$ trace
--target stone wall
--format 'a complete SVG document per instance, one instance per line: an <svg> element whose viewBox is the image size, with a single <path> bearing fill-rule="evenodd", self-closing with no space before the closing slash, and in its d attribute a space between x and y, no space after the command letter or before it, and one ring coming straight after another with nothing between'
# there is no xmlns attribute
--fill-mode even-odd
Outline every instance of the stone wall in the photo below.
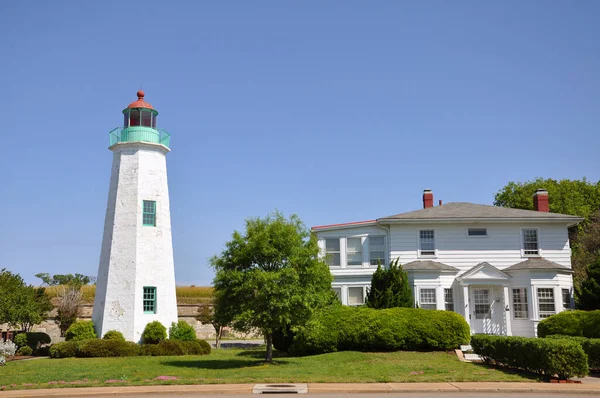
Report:
<svg viewBox="0 0 600 398"><path fill-rule="evenodd" d="M195 328L197 338L209 340L215 339L216 335L214 327L209 324L203 324L195 319L201 304L178 304L177 308L178 312L178 319L183 320ZM57 311L55 309L48 314L48 318L40 324L34 326L32 331L37 332L43 332L48 334L51 338L53 343L65 340L60 335L60 328L56 321ZM223 332L223 337L242 338L259 338L262 336L255 334L244 334L228 328ZM91 320L93 309L93 304L85 304L80 306L79 311L79 320ZM10 330L6 324L0 324L0 331ZM164 325L168 329L170 325Z"/></svg>

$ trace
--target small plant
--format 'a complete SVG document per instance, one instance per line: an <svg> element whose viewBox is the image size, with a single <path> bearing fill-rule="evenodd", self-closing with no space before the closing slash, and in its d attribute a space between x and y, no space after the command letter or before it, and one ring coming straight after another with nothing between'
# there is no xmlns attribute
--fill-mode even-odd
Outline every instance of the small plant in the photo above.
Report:
<svg viewBox="0 0 600 398"><path fill-rule="evenodd" d="M157 344L166 339L167 337L167 332L165 327L158 321L154 321L147 324L142 335L142 344Z"/></svg>
<svg viewBox="0 0 600 398"><path fill-rule="evenodd" d="M28 356L32 355L33 351L33 350L31 347L27 346L23 346L18 349L17 353L24 356Z"/></svg>
<svg viewBox="0 0 600 398"><path fill-rule="evenodd" d="M54 344L50 347L49 352L51 358L64 358L75 357L78 351L79 343L75 341L65 341Z"/></svg>
<svg viewBox="0 0 600 398"><path fill-rule="evenodd" d="M176 323L172 322L171 326L169 329L169 339L175 340L186 341L195 341L197 337L196 338L196 333L193 327L186 322L181 320Z"/></svg>
<svg viewBox="0 0 600 398"><path fill-rule="evenodd" d="M79 321L74 323L70 326L66 332L65 337L66 341L80 341L97 338L94 326L92 321Z"/></svg>
<svg viewBox="0 0 600 398"><path fill-rule="evenodd" d="M109 330L111 331L106 332L103 337L104 340L111 340L126 341L122 333L118 331L114 330Z"/></svg>
<svg viewBox="0 0 600 398"><path fill-rule="evenodd" d="M14 342L18 347L22 347L27 345L27 335L24 333L20 333L14 337Z"/></svg>
<svg viewBox="0 0 600 398"><path fill-rule="evenodd" d="M11 341L8 341L4 342L0 342L0 365L4 365L6 361L5 362L5 357L10 356L14 356L16 352L17 348L16 344L15 344Z"/></svg>

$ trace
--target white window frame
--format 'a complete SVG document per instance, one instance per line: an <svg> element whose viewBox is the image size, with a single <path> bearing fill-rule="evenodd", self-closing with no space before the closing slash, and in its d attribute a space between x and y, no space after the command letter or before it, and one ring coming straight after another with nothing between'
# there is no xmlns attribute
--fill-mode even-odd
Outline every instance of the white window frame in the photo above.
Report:
<svg viewBox="0 0 600 398"><path fill-rule="evenodd" d="M368 265L373 267L377 267L378 264L372 264L372 253L371 238L382 238L383 240L383 250L382 267L385 267L387 263L387 253L386 236L384 235L369 235L368 238Z"/></svg>
<svg viewBox="0 0 600 398"><path fill-rule="evenodd" d="M569 310L573 309L571 305L572 292L570 288L561 287L561 296L563 303L563 310ZM564 298L565 292L566 291L567 291L569 295L569 300L565 302L565 296Z"/></svg>
<svg viewBox="0 0 600 398"><path fill-rule="evenodd" d="M455 310L454 296L454 292L453 288L449 287L451 288L444 288L444 310L454 312ZM450 291L450 301L447 300L447 291ZM450 306L451 304L452 308L453 309L448 309L449 304Z"/></svg>
<svg viewBox="0 0 600 398"><path fill-rule="evenodd" d="M437 291L436 287L423 286L418 288L418 298L419 308L431 310L432 309L434 310L437 309ZM429 290L433 291L433 296L434 300L433 302L429 302L423 303L422 296L422 292L425 290ZM424 308L423 305L427 305L429 306L434 305L434 308L428 308Z"/></svg>
<svg viewBox="0 0 600 398"><path fill-rule="evenodd" d="M366 300L366 286L362 285L348 285L346 288L346 305L351 306L359 306L365 304ZM362 288L362 303L358 304L350 304L349 301L349 297L350 297L349 293L351 288Z"/></svg>
<svg viewBox="0 0 600 398"><path fill-rule="evenodd" d="M487 238L489 237L488 228L486 227L470 227L466 229L466 236L470 239L476 239ZM472 230L484 230L486 234L482 235L471 235L468 233Z"/></svg>
<svg viewBox="0 0 600 398"><path fill-rule="evenodd" d="M344 238L345 250L345 255L343 259L341 257L341 263L345 263L346 267L362 267L364 264L364 252L365 254L364 247L365 239L361 236L348 236ZM348 252L349 254L348 247L348 240L350 239L355 239L359 240L360 244L360 264L349 264L348 257L349 259Z"/></svg>
<svg viewBox="0 0 600 398"><path fill-rule="evenodd" d="M437 245L436 241L437 233L436 229L432 228L426 228L422 229L417 230L417 243L418 247L417 254L418 258L436 258L437 256ZM424 231L433 231L433 254L422 254L421 245L421 232Z"/></svg>
<svg viewBox="0 0 600 398"><path fill-rule="evenodd" d="M557 313L556 296L556 292L553 286L536 286L536 292L538 319L541 320L549 317L556 314ZM552 296L554 308L554 311L543 311L545 316L542 317L542 312L540 308L541 303L540 301L540 297L539 295L540 289L549 290L552 292ZM546 304L548 303L543 303Z"/></svg>
<svg viewBox="0 0 600 398"><path fill-rule="evenodd" d="M521 256L524 257L542 257L541 250L540 230L536 227L524 227L520 229L521 249ZM536 232L537 244L537 254L526 254L525 245L525 231L527 230L535 230Z"/></svg>
<svg viewBox="0 0 600 398"><path fill-rule="evenodd" d="M531 301L529 296L531 289L530 287L522 286L511 287L510 294L510 298L512 313L512 320L530 320L530 310L529 306ZM522 305L525 304L525 311L526 317L517 317L517 312L515 308L515 300L514 290L525 290L525 303L517 303Z"/></svg>
<svg viewBox="0 0 600 398"><path fill-rule="evenodd" d="M342 286L332 286L332 289L336 294L340 302L343 303L343 299L342 293L343 295L343 290ZM339 290L339 295L338 293Z"/></svg>
<svg viewBox="0 0 600 398"><path fill-rule="evenodd" d="M324 259L328 266L331 267L339 268L341 267L343 263L342 254L342 247L341 238L339 237L325 237L327 238L323 238L323 246L325 255ZM327 257L329 253L328 254L327 247L327 240L337 240L339 245L339 250L336 252L330 252L339 254L339 259L340 257L339 264L337 265L331 265L327 263Z"/></svg>

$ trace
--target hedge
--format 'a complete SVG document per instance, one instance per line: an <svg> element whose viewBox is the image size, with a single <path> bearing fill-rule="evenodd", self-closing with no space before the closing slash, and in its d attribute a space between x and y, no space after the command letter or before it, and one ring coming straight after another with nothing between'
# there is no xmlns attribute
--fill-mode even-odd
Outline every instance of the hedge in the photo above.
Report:
<svg viewBox="0 0 600 398"><path fill-rule="evenodd" d="M294 355L306 355L348 350L363 351L431 350L450 350L468 342L470 335L469 326L459 314L453 312L407 308L373 309L364 307L332 306L321 311L310 319L305 326L297 329L293 343L289 348L289 352Z"/></svg>
<svg viewBox="0 0 600 398"><path fill-rule="evenodd" d="M84 341L66 341L55 344L50 347L50 356L53 358L58 358L79 357L83 358L90 357L119 357L143 355L162 356L189 355L207 355L211 353L211 347L206 341L202 340L189 341L169 340L164 340L157 344L151 344L139 345L135 343L113 339L89 339Z"/></svg>
<svg viewBox="0 0 600 398"><path fill-rule="evenodd" d="M19 347L27 346L30 347L35 354L38 355L41 347L44 344L49 344L52 340L48 334L41 332L27 332L25 333L20 333L15 336L14 341Z"/></svg>
<svg viewBox="0 0 600 398"><path fill-rule="evenodd" d="M588 372L588 358L581 346L578 342L567 339L544 339L507 336L475 335L471 338L471 345L475 353L481 356L484 362L489 364L493 360L497 365L524 370L551 377L556 375L561 379L567 379L573 376L585 376Z"/></svg>
<svg viewBox="0 0 600 398"><path fill-rule="evenodd" d="M538 325L538 337L543 337L555 335L578 336L592 338L600 338L600 310L590 311L583 311L577 310L575 311L564 311L543 320Z"/></svg>
<svg viewBox="0 0 600 398"><path fill-rule="evenodd" d="M578 342L582 347L584 351L588 357L588 364L589 368L596 371L600 370L600 339L593 339L582 337L573 336L555 335L550 335L545 338L554 339L567 339Z"/></svg>

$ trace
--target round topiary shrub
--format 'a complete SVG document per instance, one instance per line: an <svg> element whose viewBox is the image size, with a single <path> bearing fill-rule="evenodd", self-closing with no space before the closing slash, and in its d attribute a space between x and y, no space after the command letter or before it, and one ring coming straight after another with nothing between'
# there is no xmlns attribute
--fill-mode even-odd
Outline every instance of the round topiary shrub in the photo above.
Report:
<svg viewBox="0 0 600 398"><path fill-rule="evenodd" d="M14 337L13 341L18 347L22 347L27 345L27 335L24 333L20 333Z"/></svg>
<svg viewBox="0 0 600 398"><path fill-rule="evenodd" d="M106 332L103 337L104 340L111 340L126 341L122 333L118 331L114 330L109 330L111 331Z"/></svg>
<svg viewBox="0 0 600 398"><path fill-rule="evenodd" d="M92 321L79 321L72 324L67 330L65 336L65 341L82 341L97 338L93 323Z"/></svg>
<svg viewBox="0 0 600 398"><path fill-rule="evenodd" d="M600 310L590 311L578 311L564 311L542 320L538 325L538 337L543 337L552 335L581 336L591 338L600 338Z"/></svg>
<svg viewBox="0 0 600 398"><path fill-rule="evenodd" d="M33 351L33 350L31 347L27 346L23 346L18 349L17 353L24 356L28 356L32 355Z"/></svg>
<svg viewBox="0 0 600 398"><path fill-rule="evenodd" d="M202 347L203 351L202 353L203 355L207 355L211 353L212 349L211 345L205 340L199 339L198 342Z"/></svg>
<svg viewBox="0 0 600 398"><path fill-rule="evenodd" d="M181 320L176 323L174 321L169 329L169 339L175 340L186 341L194 341L197 339L195 331L193 327L186 322Z"/></svg>
<svg viewBox="0 0 600 398"><path fill-rule="evenodd" d="M140 347L136 343L113 339L90 339L81 343L77 352L77 357L118 357L135 356L140 355Z"/></svg>
<svg viewBox="0 0 600 398"><path fill-rule="evenodd" d="M158 321L154 321L147 324L142 334L142 344L157 344L164 340L166 340L167 336L167 332L165 327Z"/></svg>
<svg viewBox="0 0 600 398"><path fill-rule="evenodd" d="M187 354L187 350L182 341L176 340L164 340L157 344L159 346L161 356L179 356Z"/></svg>
<svg viewBox="0 0 600 398"><path fill-rule="evenodd" d="M74 357L76 356L79 344L77 341L65 341L54 344L50 347L49 352L51 358L63 358Z"/></svg>

